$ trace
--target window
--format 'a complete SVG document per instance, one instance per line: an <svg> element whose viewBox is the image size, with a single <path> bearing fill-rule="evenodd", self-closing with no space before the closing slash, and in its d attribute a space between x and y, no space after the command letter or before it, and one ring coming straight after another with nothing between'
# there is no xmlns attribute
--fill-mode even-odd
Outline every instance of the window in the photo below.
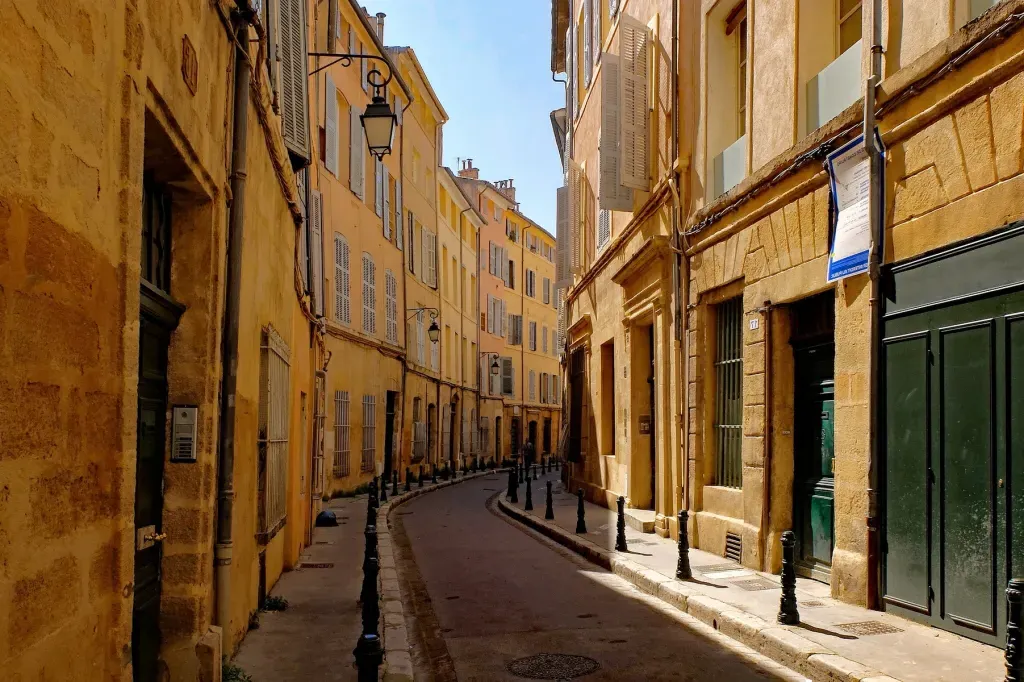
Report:
<svg viewBox="0 0 1024 682"><path fill-rule="evenodd" d="M548 329L545 325L542 329L541 340L542 338L542 352L546 354L548 351Z"/></svg>
<svg viewBox="0 0 1024 682"><path fill-rule="evenodd" d="M611 236L611 214L609 210L605 209L600 209L598 215L598 223L597 248L600 252L610 242Z"/></svg>
<svg viewBox="0 0 1024 682"><path fill-rule="evenodd" d="M479 431L480 445L479 450L480 454L485 455L490 454L490 417L482 416L479 421Z"/></svg>
<svg viewBox="0 0 1024 682"><path fill-rule="evenodd" d="M508 262L508 266L506 272L506 286L511 289L515 291L515 262L509 258Z"/></svg>
<svg viewBox="0 0 1024 682"><path fill-rule="evenodd" d="M536 373L534 370L530 370L529 375L529 401L536 401Z"/></svg>
<svg viewBox="0 0 1024 682"><path fill-rule="evenodd" d="M289 375L290 352L284 341L272 326L266 326L261 334L259 411L258 422L258 493L259 531L262 543L270 540L284 524L286 513L286 497L288 461L289 392L290 388Z"/></svg>
<svg viewBox="0 0 1024 682"><path fill-rule="evenodd" d="M308 136L307 89L307 61L305 8L302 0L280 0L278 11L279 33L279 55L282 87L281 92L281 112L284 142L290 153L309 162Z"/></svg>
<svg viewBox="0 0 1024 682"><path fill-rule="evenodd" d="M537 351L537 324L534 320L529 323L529 337L530 351Z"/></svg>
<svg viewBox="0 0 1024 682"><path fill-rule="evenodd" d="M536 296L535 286L536 272L531 270L526 270L525 275L525 279L526 295L535 298Z"/></svg>
<svg viewBox="0 0 1024 682"><path fill-rule="evenodd" d="M540 402L544 403L548 402L548 390L549 386L548 381L549 375L546 373L541 373L540 378Z"/></svg>
<svg viewBox="0 0 1024 682"><path fill-rule="evenodd" d="M729 487L741 487L742 477L742 457L741 452L742 430L742 298L734 298L719 304L716 309L716 316L715 397L715 421L714 425L717 461L716 484Z"/></svg>
<svg viewBox="0 0 1024 682"><path fill-rule="evenodd" d="M523 318L522 315L508 315L509 322L508 325L508 337L510 345L522 345Z"/></svg>
<svg viewBox="0 0 1024 682"><path fill-rule="evenodd" d="M430 342L431 356L431 369L434 371L439 371L440 354L439 353L439 343Z"/></svg>
<svg viewBox="0 0 1024 682"><path fill-rule="evenodd" d="M325 99L324 147L322 151L323 161L326 170L337 177L339 172L338 166L339 162L339 110L338 91L331 75L329 72L326 76Z"/></svg>
<svg viewBox="0 0 1024 682"><path fill-rule="evenodd" d="M426 424L423 420L422 409L422 399L418 397L413 400L413 444L412 461L419 461L423 459L426 453L427 439L427 433Z"/></svg>
<svg viewBox="0 0 1024 682"><path fill-rule="evenodd" d="M399 344L398 331L397 292L397 281L393 272L389 268L386 272L386 340L392 343Z"/></svg>
<svg viewBox="0 0 1024 682"><path fill-rule="evenodd" d="M350 475L350 449L349 440L350 434L349 391L336 390L335 395L335 440L333 472L335 477L344 477Z"/></svg>
<svg viewBox="0 0 1024 682"><path fill-rule="evenodd" d="M514 396L514 369L511 357L501 357L501 372L500 376L501 382L501 395L509 397Z"/></svg>
<svg viewBox="0 0 1024 682"><path fill-rule="evenodd" d="M545 277L543 280L543 304L551 304L551 282L550 278Z"/></svg>
<svg viewBox="0 0 1024 682"><path fill-rule="evenodd" d="M748 41L746 12L744 8L738 24L737 42L738 46L737 53L737 125L740 137L746 134L747 96Z"/></svg>
<svg viewBox="0 0 1024 682"><path fill-rule="evenodd" d="M417 311L416 315L417 337L417 358L418 364L425 366L425 336L424 311Z"/></svg>
<svg viewBox="0 0 1024 682"><path fill-rule="evenodd" d="M862 28L862 0L838 0L838 33L839 55L861 40Z"/></svg>
<svg viewBox="0 0 1024 682"><path fill-rule="evenodd" d="M593 69L593 55L594 47L592 38L593 32L593 13L592 0L584 0L583 5L582 38L583 38L582 45L583 52L581 57L583 64L583 84L585 88L590 86Z"/></svg>
<svg viewBox="0 0 1024 682"><path fill-rule="evenodd" d="M423 280L424 284L436 289L438 285L437 276L436 247L436 235L423 229L422 231L423 259Z"/></svg>
<svg viewBox="0 0 1024 682"><path fill-rule="evenodd" d="M350 294L350 283L349 279L350 269L350 254L348 242L343 235L335 233L335 318L338 322L351 325Z"/></svg>
<svg viewBox="0 0 1024 682"><path fill-rule="evenodd" d="M403 216L402 205L403 201L402 192L402 185L400 180L396 179L395 188L394 219L396 235L396 246L398 250L402 251L404 246L403 223Z"/></svg>
<svg viewBox="0 0 1024 682"><path fill-rule="evenodd" d="M375 308L376 304L375 285L375 264L369 253L364 253L362 259L362 271L363 275L362 284L363 313L362 320L362 328L364 332L371 334L376 334L376 329Z"/></svg>
<svg viewBox="0 0 1024 682"><path fill-rule="evenodd" d="M310 250L311 290L314 315L320 317L324 316L326 312L324 289L323 254L323 202L321 193L316 190L312 190L310 200L311 208L309 216L310 230Z"/></svg>
<svg viewBox="0 0 1024 682"><path fill-rule="evenodd" d="M364 395L362 400L363 412L362 439L362 449L361 472L375 472L376 416L376 395Z"/></svg>
<svg viewBox="0 0 1024 682"><path fill-rule="evenodd" d="M601 385L600 399L601 419L601 454L615 456L615 380L614 347L614 341L609 341L601 345L600 350L601 373L600 377Z"/></svg>
<svg viewBox="0 0 1024 682"><path fill-rule="evenodd" d="M416 250L414 216L411 210L407 212L408 258L409 273L416 274Z"/></svg>
<svg viewBox="0 0 1024 682"><path fill-rule="evenodd" d="M144 178L143 199L141 277L148 282L164 292L170 293L171 223L172 197L168 187L154 181L147 173Z"/></svg>

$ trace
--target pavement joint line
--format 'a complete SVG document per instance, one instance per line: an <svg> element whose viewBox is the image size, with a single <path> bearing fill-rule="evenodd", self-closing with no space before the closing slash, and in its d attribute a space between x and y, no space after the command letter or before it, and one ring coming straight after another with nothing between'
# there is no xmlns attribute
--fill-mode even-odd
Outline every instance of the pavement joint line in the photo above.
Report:
<svg viewBox="0 0 1024 682"><path fill-rule="evenodd" d="M428 483L422 488L415 488L407 492L401 492L396 496L391 496L378 508L376 517L380 550L386 546L391 554L393 545L391 537L391 515L398 508L407 502L424 494L464 482L508 471L500 468L493 470L473 473L432 484ZM386 682L412 682L414 675L410 637L388 637L387 628L380 628L384 646L384 665L382 679ZM405 604L403 599L399 599L396 606L391 606L388 612L394 618L406 622ZM395 584L401 582L396 578L387 580L389 589L401 589ZM377 580L383 596L383 575ZM396 575L400 572L397 567L393 569Z"/></svg>
<svg viewBox="0 0 1024 682"><path fill-rule="evenodd" d="M802 636L790 627L770 622L736 607L687 587L686 582L665 575L597 545L584 537L572 534L561 527L524 511L497 496L497 508L513 520L563 546L594 564L606 569L626 580L639 590L656 597L767 657L817 682L860 682L867 679L881 679L901 682L862 664L839 655L825 647Z"/></svg>

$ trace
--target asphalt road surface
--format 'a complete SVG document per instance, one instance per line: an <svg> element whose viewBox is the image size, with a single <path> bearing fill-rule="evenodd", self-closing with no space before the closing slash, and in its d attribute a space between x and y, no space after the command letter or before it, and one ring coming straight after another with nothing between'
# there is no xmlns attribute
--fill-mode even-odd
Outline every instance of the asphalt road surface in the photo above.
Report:
<svg viewBox="0 0 1024 682"><path fill-rule="evenodd" d="M487 501L504 488L505 475L496 474L424 495L396 509L394 528L403 575L403 591L412 596L414 661L419 679L443 681L549 679L594 681L707 680L718 682L805 679L632 587L625 581L511 522L501 512L488 508ZM545 654L558 655L531 660L519 660Z"/></svg>

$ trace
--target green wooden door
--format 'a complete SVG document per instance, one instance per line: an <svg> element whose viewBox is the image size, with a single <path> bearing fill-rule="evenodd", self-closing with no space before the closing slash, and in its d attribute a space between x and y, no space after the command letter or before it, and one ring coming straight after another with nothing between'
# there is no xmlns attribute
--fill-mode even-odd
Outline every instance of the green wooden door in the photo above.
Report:
<svg viewBox="0 0 1024 682"><path fill-rule="evenodd" d="M794 349L796 372L794 447L794 528L797 535L797 570L802 575L825 581L829 580L834 540L834 343L823 343Z"/></svg>
<svg viewBox="0 0 1024 682"><path fill-rule="evenodd" d="M1004 589L1008 578L1024 576L1024 398L1024 292L1020 290L980 297L971 297L886 320L884 342L886 463L885 468L886 529L884 602L886 606L971 638L1001 645L1005 622Z"/></svg>

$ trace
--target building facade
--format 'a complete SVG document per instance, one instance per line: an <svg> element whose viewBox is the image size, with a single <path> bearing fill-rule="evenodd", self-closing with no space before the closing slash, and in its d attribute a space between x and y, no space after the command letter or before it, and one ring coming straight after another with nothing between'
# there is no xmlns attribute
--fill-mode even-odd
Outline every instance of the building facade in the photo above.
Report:
<svg viewBox="0 0 1024 682"><path fill-rule="evenodd" d="M706 2L676 8L681 49L674 55L679 151L674 163L680 204L677 229L666 236L652 233L610 278L617 284L642 271L650 277L647 287L628 288L605 315L633 320L631 296L668 286L664 300L680 321L678 334L668 334L663 363L654 344L653 371L676 363L675 385L626 411L604 408L604 350L596 361L601 308L589 308L586 300L614 301L611 282L589 296L593 269L581 263L568 296L569 455L582 461L572 471L600 500L646 487L646 461L636 462L645 430L670 448L654 484L655 529L676 533L669 514L687 508L691 544L762 570L779 570L781 532L795 531L798 572L830 584L833 597L913 618L996 646L1005 641L1005 581L1021 570L1010 540L1024 525L1014 510L1012 473L1020 466L1014 437L1020 430L1017 320L1024 307L1020 269L1006 265L1020 257L1024 208L1021 161L1024 4L1016 1ZM868 172L869 271L828 280L829 267L840 259L835 222L842 206L823 165L830 153L859 149ZM572 128L568 172L569 215L588 209L572 182L603 144L587 138L586 110ZM582 1L562 7L570 36L598 4L618 9L617 27L649 23L648 4ZM634 460L617 474L605 470L608 415L618 415ZM571 45L564 60L565 30L553 34L553 70L574 72L571 59L587 53ZM874 119L880 144L863 143L865 109ZM657 120L659 96L649 95L642 109ZM626 356L632 377L648 362ZM619 128L628 137L636 118ZM671 435L657 426L668 417ZM648 129L651 150L659 137Z"/></svg>

